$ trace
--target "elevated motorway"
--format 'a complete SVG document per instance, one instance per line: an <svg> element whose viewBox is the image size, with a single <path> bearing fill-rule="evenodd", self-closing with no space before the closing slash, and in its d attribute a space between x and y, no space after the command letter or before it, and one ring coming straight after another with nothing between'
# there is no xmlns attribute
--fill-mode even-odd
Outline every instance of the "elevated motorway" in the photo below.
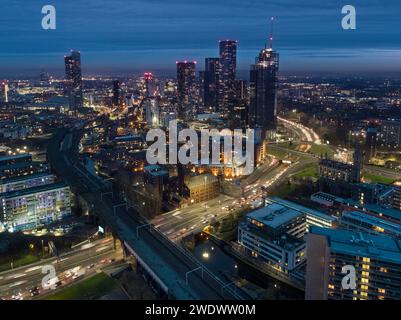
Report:
<svg viewBox="0 0 401 320"><path fill-rule="evenodd" d="M110 184L90 175L80 163L78 159L78 146L83 130L79 130L72 132L62 129L54 135L48 146L48 157L52 170L62 177L66 183L70 185L72 191L84 200L102 222L109 227L118 238L124 243L126 250L136 257L138 263L142 266L169 298L176 299L208 299L212 300L231 299L245 299L250 298L233 284L235 283L227 283L213 274L191 255L182 248L173 243L146 221L128 204L119 199L116 193L112 191Z"/></svg>

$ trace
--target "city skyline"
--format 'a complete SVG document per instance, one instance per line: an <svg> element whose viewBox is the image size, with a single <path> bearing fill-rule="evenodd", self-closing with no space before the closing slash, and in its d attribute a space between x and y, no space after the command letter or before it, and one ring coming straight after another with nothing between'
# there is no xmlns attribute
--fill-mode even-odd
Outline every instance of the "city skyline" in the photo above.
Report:
<svg viewBox="0 0 401 320"><path fill-rule="evenodd" d="M83 56L84 74L132 73L152 68L160 73L174 74L174 60L197 60L203 68L204 57L216 57L218 41L228 39L238 40L238 73L245 72L253 61L256 52L268 41L270 16L276 16L274 31L274 48L281 52L282 72L374 72L379 70L384 73L401 69L401 47L398 42L400 26L396 13L400 6L396 1L389 0L380 8L374 7L374 1L354 1L357 12L357 30L345 30L341 29L341 9L343 4L337 1L323 5L314 0L309 0L298 10L287 10L299 6L291 0L261 4L251 4L232 0L229 7L226 1L196 3L178 0L168 4L156 0L151 2L136 1L129 3L115 1L111 4L88 1L84 3L75 1L69 2L53 1L57 12L57 29L48 31L41 29L40 23L43 16L40 11L43 4L38 1L31 1L22 11L15 2L2 8L0 27L3 45L0 49L0 76L4 77L19 74L36 75L42 70L62 75L60 57L71 49L80 50ZM15 18L17 14L21 17L16 24Z"/></svg>

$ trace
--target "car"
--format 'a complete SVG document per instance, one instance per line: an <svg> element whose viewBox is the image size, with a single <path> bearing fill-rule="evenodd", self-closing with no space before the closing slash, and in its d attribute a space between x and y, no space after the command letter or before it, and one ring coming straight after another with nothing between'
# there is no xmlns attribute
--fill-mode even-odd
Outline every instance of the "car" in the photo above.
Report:
<svg viewBox="0 0 401 320"><path fill-rule="evenodd" d="M31 288L29 290L30 294L31 293L39 290L37 286L35 286Z"/></svg>
<svg viewBox="0 0 401 320"><path fill-rule="evenodd" d="M23 300L22 293L20 292L14 295L12 295L12 299L15 300Z"/></svg>
<svg viewBox="0 0 401 320"><path fill-rule="evenodd" d="M91 269L95 267L95 264L93 263L89 265L88 264L87 269Z"/></svg>
<svg viewBox="0 0 401 320"><path fill-rule="evenodd" d="M79 274L74 274L72 278L74 280L78 279L84 275L81 273L77 273Z"/></svg>
<svg viewBox="0 0 401 320"><path fill-rule="evenodd" d="M39 290L35 290L37 291L32 291L30 294L31 298L32 297L39 295Z"/></svg>

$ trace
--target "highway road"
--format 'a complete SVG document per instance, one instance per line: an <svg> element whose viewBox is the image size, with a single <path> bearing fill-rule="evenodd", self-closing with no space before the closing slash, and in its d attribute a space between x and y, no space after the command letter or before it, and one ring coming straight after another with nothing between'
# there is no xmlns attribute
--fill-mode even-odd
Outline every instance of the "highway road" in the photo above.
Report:
<svg viewBox="0 0 401 320"><path fill-rule="evenodd" d="M116 192L112 193L105 183L100 182L98 178L92 177L79 162L77 158L77 147L83 131L68 132L62 129L52 140L48 147L48 157L53 170L61 176L71 187L73 191L81 196L86 201L103 223L109 226L118 237L129 245L153 270L169 289L170 293L177 299L240 299L246 296L239 290L234 291L223 281L214 275L192 256L172 242L161 233L150 225L148 221L142 218L131 208L119 198ZM186 273L202 267L203 272L192 272L187 285ZM69 140L73 142L64 144L60 142Z"/></svg>
<svg viewBox="0 0 401 320"><path fill-rule="evenodd" d="M289 176L301 170L306 166L317 161L316 159L303 159L291 164L280 164L278 160L274 158L259 167L255 172L255 176L246 178L249 181L254 181L251 183L241 183L242 187L242 197L239 199L223 195L205 202L171 211L158 216L151 221L159 230L173 241L178 242L183 238L193 233L201 232L205 226L210 224L214 220L221 220L231 213L246 205L251 205L255 203L263 204L263 197L267 192L283 182ZM266 190L261 190L263 186Z"/></svg>
<svg viewBox="0 0 401 320"><path fill-rule="evenodd" d="M277 117L278 120L284 124L284 126L291 130L292 130L299 136L301 141L318 144L321 144L321 140L320 138L313 129L306 127L299 123L291 121L287 119L281 117Z"/></svg>
<svg viewBox="0 0 401 320"><path fill-rule="evenodd" d="M401 173L391 169L379 167L371 165L364 165L363 167L363 171L369 172L374 174L379 175L396 180L401 179ZM285 151L290 154L296 155L302 157L316 160L320 158L318 157L320 156L312 154L290 149L275 145L270 145L271 148L274 148Z"/></svg>
<svg viewBox="0 0 401 320"><path fill-rule="evenodd" d="M32 299L29 289L37 286L39 295L33 298L39 298L54 291L49 288L42 288L42 280L48 273L42 273L42 268L47 265L54 266L57 278L61 281L61 285L57 287L56 291L76 281L81 280L108 266L115 261L122 259L122 253L114 249L112 238L108 238L89 243L83 244L78 248L59 257L42 260L36 263L0 273L0 297L3 299L13 299L13 296L18 296L14 298Z"/></svg>

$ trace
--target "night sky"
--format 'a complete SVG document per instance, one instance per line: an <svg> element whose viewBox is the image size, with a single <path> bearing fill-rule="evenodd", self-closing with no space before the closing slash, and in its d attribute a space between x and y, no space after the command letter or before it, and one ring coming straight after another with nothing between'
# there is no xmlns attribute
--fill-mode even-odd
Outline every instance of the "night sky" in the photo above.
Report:
<svg viewBox="0 0 401 320"><path fill-rule="evenodd" d="M203 67L204 56L218 56L218 40L230 38L239 40L238 56L239 70L248 70L259 50L265 45L269 30L269 16L276 16L274 46L280 53L280 69L289 72L338 71L401 71L401 0L354 0L350 1L320 0L134 0L0 0L0 77L22 74L37 74L42 70L58 73L63 71L63 56L72 48L81 51L84 74L150 71L168 72L174 70L176 60L198 60L199 69ZM53 4L57 10L57 30L47 32L41 28L41 7L47 4ZM341 27L341 7L347 4L355 5L357 13L357 30L344 31Z"/></svg>

